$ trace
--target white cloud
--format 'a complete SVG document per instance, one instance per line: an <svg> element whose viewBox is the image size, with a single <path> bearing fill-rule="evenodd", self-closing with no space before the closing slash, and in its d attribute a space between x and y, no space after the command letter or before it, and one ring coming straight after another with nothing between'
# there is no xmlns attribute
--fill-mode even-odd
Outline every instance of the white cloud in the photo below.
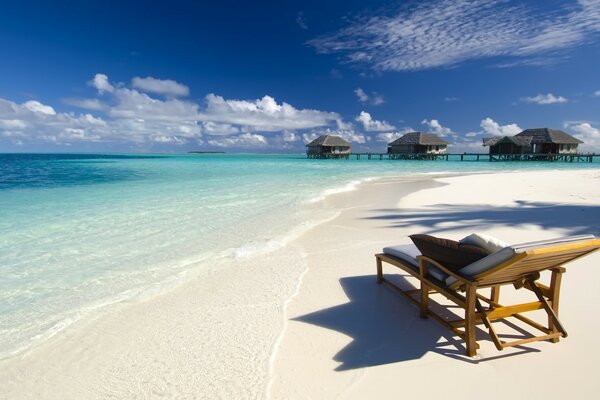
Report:
<svg viewBox="0 0 600 400"><path fill-rule="evenodd" d="M71 98L67 98L62 101L66 104L80 108L89 110L98 111L104 110L107 106L97 99L83 99Z"/></svg>
<svg viewBox="0 0 600 400"><path fill-rule="evenodd" d="M406 133L415 131L411 128L405 128L400 131L394 132L381 133L376 136L377 140L382 142L389 143L405 135Z"/></svg>
<svg viewBox="0 0 600 400"><path fill-rule="evenodd" d="M279 131L283 129L305 129L326 126L342 118L336 113L307 109L297 109L284 102L279 104L270 96L265 96L261 99L253 100L227 100L220 96L213 94L208 94L205 99L207 108L198 115L199 119L216 122L228 123L250 128L249 130L270 131Z"/></svg>
<svg viewBox="0 0 600 400"><path fill-rule="evenodd" d="M357 116L355 120L361 123L366 131L385 131L394 130L395 128L394 126L384 121L373 120L369 112L361 111L361 113Z"/></svg>
<svg viewBox="0 0 600 400"><path fill-rule="evenodd" d="M481 121L480 125L483 130L482 134L483 133L488 134L494 136L513 136L523 131L524 130L514 123L505 125L501 125L489 117L487 117ZM469 136L468 134L464 136ZM470 135L471 136L476 136L475 135Z"/></svg>
<svg viewBox="0 0 600 400"><path fill-rule="evenodd" d="M202 105L190 100L172 97L157 98L121 83L112 83L105 74L96 74L89 84L98 90L100 98L77 99L63 99L64 103L101 113L97 115L86 113L59 112L49 105L32 100L21 104L0 98L0 148L4 144L42 145L49 142L54 146L69 145L86 142L105 143L108 148L126 149L131 148L138 150L154 144L163 145L177 145L197 143L204 143L203 137L211 139L214 146L230 144L241 147L292 146L300 140L301 134L310 129L332 130L357 141L365 140L364 136L356 133L351 123L344 122L338 113L309 109L300 109L284 102L279 103L269 95L256 100L229 100L214 94L207 95Z"/></svg>
<svg viewBox="0 0 600 400"><path fill-rule="evenodd" d="M89 83L92 86L96 88L99 92L101 94L105 92L113 92L114 88L109 82L108 80L108 76L104 74L97 73L94 77Z"/></svg>
<svg viewBox="0 0 600 400"><path fill-rule="evenodd" d="M564 128L567 128L573 132L573 136L583 141L585 143L579 145L579 150L583 152L585 151L590 152L600 152L600 128L593 127L590 123L586 122L579 123L566 123Z"/></svg>
<svg viewBox="0 0 600 400"><path fill-rule="evenodd" d="M56 113L53 107L45 105L37 101L35 101L31 100L24 103L24 107L33 112L40 113L48 115L56 115Z"/></svg>
<svg viewBox="0 0 600 400"><path fill-rule="evenodd" d="M229 135L242 133L239 127L234 126L230 124L217 123L208 121L202 123L203 132L207 133L211 135Z"/></svg>
<svg viewBox="0 0 600 400"><path fill-rule="evenodd" d="M539 94L535 96L531 97L526 97L522 98L522 101L543 105L561 103L565 103L569 100L561 96L556 96L551 93L546 94Z"/></svg>
<svg viewBox="0 0 600 400"><path fill-rule="evenodd" d="M304 17L304 12L300 11L297 15L296 20L297 25L302 29L307 31L308 27L305 16Z"/></svg>
<svg viewBox="0 0 600 400"><path fill-rule="evenodd" d="M386 102L383 96L378 94L374 92L373 94L372 92L372 104L375 105L380 105Z"/></svg>
<svg viewBox="0 0 600 400"><path fill-rule="evenodd" d="M425 119L420 122L424 125L427 125L431 131L433 133L437 134L441 136L445 136L453 133L451 129L443 126L441 124L437 119L433 119L429 120Z"/></svg>
<svg viewBox="0 0 600 400"><path fill-rule="evenodd" d="M157 143L168 144L182 145L187 143L187 142L186 138L179 137L175 136L157 135L153 135L155 136L151 136L151 140Z"/></svg>
<svg viewBox="0 0 600 400"><path fill-rule="evenodd" d="M359 87L359 88L355 89L354 92L357 96L360 102L365 103L369 102L370 104L375 105L380 105L384 103L385 103L385 101L384 97L376 92L372 92L370 95L366 93L363 89Z"/></svg>
<svg viewBox="0 0 600 400"><path fill-rule="evenodd" d="M213 146L224 147L263 147L268 145L268 141L266 137L259 134L245 133L240 135L235 136L221 137L215 138L208 140L208 144Z"/></svg>
<svg viewBox="0 0 600 400"><path fill-rule="evenodd" d="M369 100L369 96L365 93L363 89L359 87L360 88L355 89L354 92L357 96L359 100L359 101L364 103L368 101Z"/></svg>
<svg viewBox="0 0 600 400"><path fill-rule="evenodd" d="M593 94L596 96L600 96L600 90L598 90Z"/></svg>
<svg viewBox="0 0 600 400"><path fill-rule="evenodd" d="M455 65L469 60L496 57L510 58L527 63L532 59L555 54L557 50L565 50L584 43L600 31L600 2L593 0L555 2L544 10L534 4L501 0L439 0L419 3L414 6L398 6L398 10L390 13L388 9L374 15L360 16L343 29L316 38L308 42L320 53L343 53L347 62L368 64L377 70L392 70L396 71L417 70Z"/></svg>
<svg viewBox="0 0 600 400"><path fill-rule="evenodd" d="M458 98L456 97L445 97L444 100L446 102L451 102L458 101Z"/></svg>
<svg viewBox="0 0 600 400"><path fill-rule="evenodd" d="M1 129L14 130L20 130L26 128L27 126L26 122L22 120L16 119L7 119L5 120L0 120L0 127Z"/></svg>
<svg viewBox="0 0 600 400"><path fill-rule="evenodd" d="M296 142L300 140L300 138L298 134L294 132L285 130L281 133L281 137L282 141L288 143L292 142Z"/></svg>
<svg viewBox="0 0 600 400"><path fill-rule="evenodd" d="M354 143L362 144L367 142L370 138L366 136L351 129L336 129L327 128L323 129L318 129L302 134L302 138L304 143L308 143L312 141L322 135L330 135L339 136L348 141Z"/></svg>
<svg viewBox="0 0 600 400"><path fill-rule="evenodd" d="M187 86L172 80L163 80L150 77L143 78L139 77L134 77L131 84L133 88L146 92L154 93L177 97L185 96L189 96L189 89Z"/></svg>

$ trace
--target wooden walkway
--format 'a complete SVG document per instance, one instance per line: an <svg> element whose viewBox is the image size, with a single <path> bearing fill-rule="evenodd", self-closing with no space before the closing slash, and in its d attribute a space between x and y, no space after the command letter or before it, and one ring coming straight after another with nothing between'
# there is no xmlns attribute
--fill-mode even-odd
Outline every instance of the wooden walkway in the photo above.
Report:
<svg viewBox="0 0 600 400"><path fill-rule="evenodd" d="M348 159L353 157L358 160L362 159L397 160L424 160L433 161L437 160L452 161L537 161L560 162L594 162L595 159L600 159L600 154L493 154L473 153L451 154L428 154L424 153L406 154L372 153L327 154L316 155L312 154L306 156L309 158L328 159Z"/></svg>

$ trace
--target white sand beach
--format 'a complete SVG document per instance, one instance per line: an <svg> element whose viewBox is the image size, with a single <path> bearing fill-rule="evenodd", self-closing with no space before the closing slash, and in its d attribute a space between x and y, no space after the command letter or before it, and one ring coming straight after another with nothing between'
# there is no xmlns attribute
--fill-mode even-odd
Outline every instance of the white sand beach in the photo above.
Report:
<svg viewBox="0 0 600 400"><path fill-rule="evenodd" d="M464 343L432 320L421 320L417 308L385 286L375 284L375 254L385 246L410 242L408 235L421 232L457 240L474 232L492 235L510 244L584 233L600 233L600 170L558 170L449 176L423 175L362 183L355 191L331 195L317 206L331 209L333 217L277 250L230 265L232 260L218 260L191 281L171 291L143 301L117 305L96 319L80 322L24 354L0 362L0 397L10 399L102 399L173 398L275 399L392 398L415 395L450 398L587 398L597 391L596 366L600 352L595 333L600 324L595 317L600 289L600 252L568 264L563 281L560 316L570 336L556 344L541 341L498 352L483 331L478 332L480 347L477 358L464 357ZM506 291L506 300L520 295ZM384 272L401 274L389 266Z"/></svg>

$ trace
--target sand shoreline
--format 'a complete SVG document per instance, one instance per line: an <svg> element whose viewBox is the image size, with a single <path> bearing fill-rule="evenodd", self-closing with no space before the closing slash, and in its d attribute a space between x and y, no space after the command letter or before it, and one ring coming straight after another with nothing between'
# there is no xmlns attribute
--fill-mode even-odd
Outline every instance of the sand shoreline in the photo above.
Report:
<svg viewBox="0 0 600 400"><path fill-rule="evenodd" d="M474 365L458 362L435 345L440 338L450 339L435 326L423 325L412 308L374 285L374 253L385 245L406 241L407 233L439 233L451 238L472 231L458 226L457 217L476 220L473 230L494 235L514 243L522 238L542 238L574 233L578 226L589 227L581 218L566 224L558 217L539 225L541 203L589 205L592 217L598 217L600 172L577 170L482 174L458 176L431 175L377 180L360 184L355 191L330 195L323 206L340 212L336 217L315 227L268 255L269 266L262 265L259 258L234 271L218 264L202 275L202 283L195 281L139 304L127 304L105 317L72 330L17 359L0 362L0 389L11 398L264 398L360 398L376 392L382 398L398 397L392 385L395 376L418 377L420 367L433 364L434 375ZM534 345L531 353L479 364L480 369L499 368L510 376L510 367L526 361L539 368L532 355L543 359L573 351L580 356L590 337L579 333L579 340L568 339L556 346ZM386 331L418 340L411 350L393 350L397 345ZM514 228L511 224L510 210L529 209L531 215ZM481 200L490 208L504 211L477 223ZM567 297L563 306L570 325L581 316ZM283 297L264 284L264 273L275 278L268 285L284 286ZM497 186L517 180L516 189L501 191ZM558 182L574 194L560 192L549 181ZM483 361L498 356L484 347ZM436 219L435 213L447 208L446 219ZM244 326L236 326L236 315L244 315ZM399 311L406 324L394 322ZM347 308L357 321L348 323ZM232 333L214 337L216 331ZM406 371L416 363L418 371ZM385 327L382 338L376 332ZM200 288L215 290L204 294ZM596 254L588 262L599 261ZM524 217L517 212L513 220ZM574 210L561 209L564 215ZM372 315L365 321L364 312ZM375 300L364 293L376 295Z"/></svg>
<svg viewBox="0 0 600 400"><path fill-rule="evenodd" d="M555 345L542 342L498 352L483 333L480 354L476 359L465 358L462 343L432 321L421 321L414 306L386 288L375 284L375 265L373 255L385 246L409 241L407 234L426 233L457 239L473 232L487 233L513 243L588 232L597 234L600 214L600 173L593 171L549 171L545 172L503 173L435 178L439 185L396 197L386 195L393 191L394 185L381 182L363 186L352 198L362 200L361 206L346 210L335 220L300 240L308 256L308 269L300 292L290 304L289 313L292 318L280 347L271 384L270 398L396 398L400 395L418 395L426 384L431 396L464 398L466 393L448 394L446 388L455 386L457 374L468 374L472 386L471 397L493 388L492 398L515 397L515 388L509 384L498 388L498 379L515 381L523 398L553 398L563 394L586 396L596 389L593 380L593 360L599 355L592 332L599 324L586 316L594 310L593 292L582 293L576 288L592 276L595 283L600 273L594 266L600 259L597 253L570 265L564 281L561 311L565 325L569 325L571 336ZM563 385L531 385L527 382L546 381L558 369ZM507 293L508 298L523 294ZM562 365L552 362L561 358Z"/></svg>

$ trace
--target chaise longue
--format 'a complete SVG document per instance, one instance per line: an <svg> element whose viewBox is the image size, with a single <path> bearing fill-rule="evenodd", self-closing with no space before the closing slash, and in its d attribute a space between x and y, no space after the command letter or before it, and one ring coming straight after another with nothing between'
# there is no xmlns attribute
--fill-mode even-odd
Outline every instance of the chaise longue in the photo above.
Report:
<svg viewBox="0 0 600 400"><path fill-rule="evenodd" d="M504 247L458 270L454 271L441 263L420 253L416 246L410 244L383 248L383 253L376 254L377 283L387 285L410 300L419 307L421 318L431 317L452 331L466 342L466 354L471 357L475 356L478 346L476 336L476 325L482 322L487 329L493 343L498 350L535 341L548 340L555 343L562 337L567 337L567 333L558 318L560 287L565 264L596 251L600 248L600 240L591 235L582 235L551 240L527 243ZM508 318L513 317L542 332L538 335L508 342L501 340L492 325L492 321ZM464 318L449 321L431 310L429 306L429 295L438 292L464 310ZM420 287L412 290L402 289L383 275L383 263L398 267L420 281ZM504 285L512 285L517 289L525 289L533 292L537 301L504 306L499 303L500 289ZM544 310L548 318L547 325L540 324L522 314L535 310ZM547 286L539 282L540 272L551 271L550 284ZM485 288L490 288L491 292L488 298L479 292Z"/></svg>

